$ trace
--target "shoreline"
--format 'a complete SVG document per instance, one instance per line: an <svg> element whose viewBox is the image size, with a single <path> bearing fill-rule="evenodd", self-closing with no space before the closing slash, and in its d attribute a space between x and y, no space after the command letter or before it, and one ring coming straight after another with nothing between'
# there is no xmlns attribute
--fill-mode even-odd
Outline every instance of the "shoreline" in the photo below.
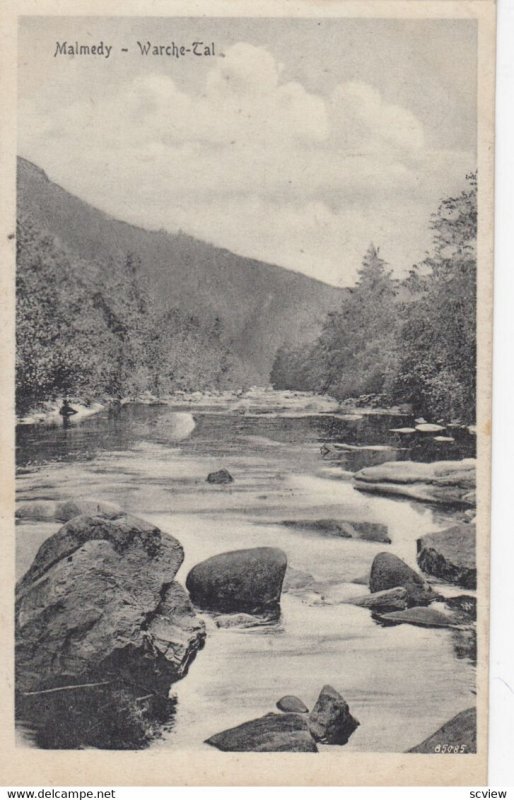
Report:
<svg viewBox="0 0 514 800"><path fill-rule="evenodd" d="M104 398L88 403L81 399L70 401L77 412L70 421L79 421L110 409L131 404L168 406L184 410L192 410L196 408L209 408L216 409L223 413L234 413L251 416L259 416L272 413L290 416L331 415L343 419L357 419L372 416L412 417L414 412L396 404L390 407L359 405L359 397L340 401L330 396L291 390L276 390L269 387L254 387L244 390L234 390L178 391L172 394L158 396L148 391L136 396L119 399L111 398ZM46 401L23 416L15 415L15 426L40 425L52 426L63 423L59 411L61 403L56 401ZM469 433L476 434L476 424L455 423L441 423L441 431L456 428L467 429Z"/></svg>

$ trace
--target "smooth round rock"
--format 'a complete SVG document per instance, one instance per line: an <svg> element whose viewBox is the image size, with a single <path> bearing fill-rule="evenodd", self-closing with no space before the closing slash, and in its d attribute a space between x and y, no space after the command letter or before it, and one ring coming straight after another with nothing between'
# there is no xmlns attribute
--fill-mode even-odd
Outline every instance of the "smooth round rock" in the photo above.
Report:
<svg viewBox="0 0 514 800"><path fill-rule="evenodd" d="M308 713L308 709L301 699L296 696L292 695L286 695L279 700L276 704L277 708L283 712L300 713Z"/></svg>

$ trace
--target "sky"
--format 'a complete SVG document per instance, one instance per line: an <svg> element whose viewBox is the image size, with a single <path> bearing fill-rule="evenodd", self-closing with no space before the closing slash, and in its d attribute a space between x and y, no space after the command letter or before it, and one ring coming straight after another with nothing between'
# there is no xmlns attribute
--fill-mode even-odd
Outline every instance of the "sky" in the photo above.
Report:
<svg viewBox="0 0 514 800"><path fill-rule="evenodd" d="M235 252L289 268L338 286L353 285L366 248L372 240L399 278L430 248L429 218L442 198L464 188L465 174L476 167L476 23L471 20L428 20L236 18L101 18L25 17L20 23L18 85L18 152L46 171L50 179L114 217L152 229L180 230ZM214 55L142 56L137 42L190 47L195 40L214 45ZM57 42L113 46L110 56L55 55Z"/></svg>

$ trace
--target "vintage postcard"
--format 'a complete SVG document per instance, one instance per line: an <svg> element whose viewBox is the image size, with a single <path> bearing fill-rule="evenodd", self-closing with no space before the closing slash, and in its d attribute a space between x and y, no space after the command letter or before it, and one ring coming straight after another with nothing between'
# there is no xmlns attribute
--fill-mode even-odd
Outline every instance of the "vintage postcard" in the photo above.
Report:
<svg viewBox="0 0 514 800"><path fill-rule="evenodd" d="M1 748L4 782L21 785L460 785L487 781L490 410L491 373L495 7L489 0L439 1L169 2L20 2L8 7L2 21L3 109L2 285L4 390L2 415L4 560L2 603L4 670Z"/></svg>

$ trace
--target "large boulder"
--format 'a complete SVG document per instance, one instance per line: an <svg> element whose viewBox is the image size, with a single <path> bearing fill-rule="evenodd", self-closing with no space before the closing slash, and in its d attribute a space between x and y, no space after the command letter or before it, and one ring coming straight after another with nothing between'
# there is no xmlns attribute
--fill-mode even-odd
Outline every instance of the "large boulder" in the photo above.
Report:
<svg viewBox="0 0 514 800"><path fill-rule="evenodd" d="M403 586L406 591L407 606L420 606L427 605L439 597L424 579L396 555L386 552L381 552L375 556L372 564L369 583L370 592L374 593Z"/></svg>
<svg viewBox="0 0 514 800"><path fill-rule="evenodd" d="M477 748L476 715L476 708L470 708L461 712L447 722L433 734L418 745L412 748L407 752L428 754L439 753L458 754L476 753Z"/></svg>
<svg viewBox="0 0 514 800"><path fill-rule="evenodd" d="M427 502L467 507L475 504L474 491L476 487L476 459L464 459L459 461L444 461L429 463L420 463L409 461L397 461L364 468L353 475L355 488L361 491L404 496Z"/></svg>
<svg viewBox="0 0 514 800"><path fill-rule="evenodd" d="M321 691L314 707L308 717L310 731L314 739L319 743L345 745L360 723L351 715L348 704L340 694L331 686L325 685Z"/></svg>
<svg viewBox="0 0 514 800"><path fill-rule="evenodd" d="M278 613L281 591L287 564L287 558L284 552L278 548L260 547L227 552L214 556L196 565L189 573L186 580L186 585L194 604L204 609L222 612L245 612L250 614L267 613Z"/></svg>
<svg viewBox="0 0 514 800"><path fill-rule="evenodd" d="M426 535L417 540L417 561L421 569L425 572L446 581L468 589L476 589L476 528L474 524L460 524L443 531Z"/></svg>
<svg viewBox="0 0 514 800"><path fill-rule="evenodd" d="M70 685L92 683L97 681L136 684L144 691L167 696L171 684L184 676L205 638L204 624L195 615L186 592L173 579L183 559L183 550L178 541L147 522L125 514L110 517L81 515L73 518L41 546L30 568L18 583L16 593L16 674L18 691L24 693Z"/></svg>
<svg viewBox="0 0 514 800"><path fill-rule="evenodd" d="M289 713L282 714L270 713L262 717L242 724L214 735L205 742L222 751L249 752L317 752L317 747L309 731L308 723L305 717L297 714Z"/></svg>

